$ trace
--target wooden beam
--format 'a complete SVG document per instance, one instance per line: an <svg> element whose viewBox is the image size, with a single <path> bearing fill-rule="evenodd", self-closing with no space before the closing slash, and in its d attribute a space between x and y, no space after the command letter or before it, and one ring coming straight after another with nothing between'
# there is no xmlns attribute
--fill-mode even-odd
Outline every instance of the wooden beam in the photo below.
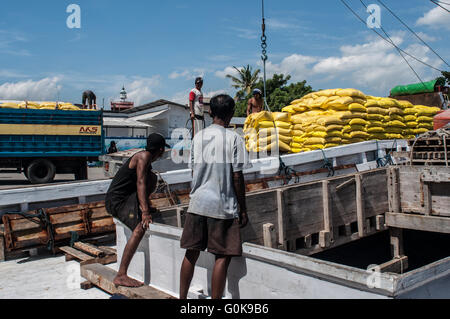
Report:
<svg viewBox="0 0 450 319"><path fill-rule="evenodd" d="M79 242L75 242L73 245L73 247L77 249L90 254L97 257L103 257L105 256L105 252L99 249L95 246L90 244Z"/></svg>
<svg viewBox="0 0 450 319"><path fill-rule="evenodd" d="M177 223L177 227L182 228L182 214L184 214L185 210L185 208L183 207L177 207L176 210Z"/></svg>
<svg viewBox="0 0 450 319"><path fill-rule="evenodd" d="M348 180L337 186L336 187L336 191L338 191L343 188L353 183L354 181L355 183L355 178L352 178Z"/></svg>
<svg viewBox="0 0 450 319"><path fill-rule="evenodd" d="M319 243L322 248L330 246L333 238L332 219L332 214L331 201L329 189L329 180L322 180L322 194L323 216L323 220L324 228L319 234Z"/></svg>
<svg viewBox="0 0 450 319"><path fill-rule="evenodd" d="M442 233L450 234L450 218L446 217L426 216L415 214L402 214L386 213L386 225L390 227L404 228L409 229Z"/></svg>
<svg viewBox="0 0 450 319"><path fill-rule="evenodd" d="M276 234L274 225L271 223L267 223L263 225L263 230L264 246L267 247L272 248L276 248Z"/></svg>
<svg viewBox="0 0 450 319"><path fill-rule="evenodd" d="M3 234L0 234L0 261L5 261L6 257L5 251L6 253L5 246L5 242Z"/></svg>
<svg viewBox="0 0 450 319"><path fill-rule="evenodd" d="M432 204L431 185L427 182L421 181L423 201L423 213L428 216L431 215L432 211Z"/></svg>
<svg viewBox="0 0 450 319"><path fill-rule="evenodd" d="M89 281L96 286L112 295L115 294L120 294L132 299L175 299L175 298L161 291L149 286L145 285L141 287L133 288L120 286L116 287L113 281L117 274L117 272L110 268L99 264L90 264L92 265L81 266L81 276Z"/></svg>
<svg viewBox="0 0 450 319"><path fill-rule="evenodd" d="M391 182L389 186L390 186L390 194L391 198L390 202L392 206L391 208L390 206L390 211L396 213L400 213L401 211L401 202L400 189L399 172L398 168L392 167L389 169L390 175L390 180Z"/></svg>
<svg viewBox="0 0 450 319"><path fill-rule="evenodd" d="M408 257L406 256L399 256L385 263L379 265L380 272L388 272L402 274L408 267Z"/></svg>
<svg viewBox="0 0 450 319"><path fill-rule="evenodd" d="M280 249L286 250L287 248L286 224L285 210L285 206L284 193L282 189L278 189L276 190L277 194L277 209L278 231L278 244Z"/></svg>
<svg viewBox="0 0 450 319"><path fill-rule="evenodd" d="M391 254L392 258L397 258L404 255L403 242L403 230L400 228L391 228L389 229L390 233Z"/></svg>
<svg viewBox="0 0 450 319"><path fill-rule="evenodd" d="M376 230L381 231L386 229L385 222L385 216L383 215L379 215L375 216L376 225L375 226Z"/></svg>
<svg viewBox="0 0 450 319"><path fill-rule="evenodd" d="M358 233L360 237L364 237L364 236L366 232L366 227L367 227L365 218L364 199L364 195L362 183L362 178L361 174L357 174L356 176L355 174L356 188L356 209L357 217Z"/></svg>

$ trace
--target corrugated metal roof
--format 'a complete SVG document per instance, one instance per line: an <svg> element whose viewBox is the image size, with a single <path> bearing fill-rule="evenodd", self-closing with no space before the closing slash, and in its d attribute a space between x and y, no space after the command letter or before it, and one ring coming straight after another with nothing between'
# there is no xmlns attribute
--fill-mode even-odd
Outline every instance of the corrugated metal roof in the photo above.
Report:
<svg viewBox="0 0 450 319"><path fill-rule="evenodd" d="M103 119L103 125L109 127L135 127L142 128L151 127L151 125L131 119L117 118L110 117L106 117L104 118Z"/></svg>

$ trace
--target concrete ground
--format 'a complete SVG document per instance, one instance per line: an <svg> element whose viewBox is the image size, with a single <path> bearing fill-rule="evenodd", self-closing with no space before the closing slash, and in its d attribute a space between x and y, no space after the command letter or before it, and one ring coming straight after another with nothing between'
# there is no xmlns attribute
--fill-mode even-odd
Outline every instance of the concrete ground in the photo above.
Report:
<svg viewBox="0 0 450 319"><path fill-rule="evenodd" d="M95 287L87 290L81 290L79 284L85 280L80 277L80 264L76 261L72 261L66 262L64 256L41 255L3 262L0 262L0 299L108 299L112 296ZM117 268L116 264L111 264L112 268Z"/></svg>
<svg viewBox="0 0 450 319"><path fill-rule="evenodd" d="M34 185L29 182L23 174L11 173L2 173L0 176L0 189L9 189L26 187L35 186L39 185ZM109 179L104 175L102 167L88 167L88 180L96 180ZM57 174L52 184L58 183L75 181L74 174Z"/></svg>

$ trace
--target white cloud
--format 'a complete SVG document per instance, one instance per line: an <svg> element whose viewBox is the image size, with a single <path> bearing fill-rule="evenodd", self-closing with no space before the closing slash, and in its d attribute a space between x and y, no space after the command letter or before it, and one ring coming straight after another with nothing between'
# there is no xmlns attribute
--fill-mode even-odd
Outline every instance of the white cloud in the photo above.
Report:
<svg viewBox="0 0 450 319"><path fill-rule="evenodd" d="M230 31L231 30L236 33L236 36L240 38L249 39L256 39L258 38L258 34L257 31L250 29L234 27L230 27Z"/></svg>
<svg viewBox="0 0 450 319"><path fill-rule="evenodd" d="M177 71L170 73L168 77L173 80L175 79L182 78L189 80L189 79L193 79L199 76L202 77L204 77L206 70L201 68L195 68L191 69L186 69L182 71L177 72Z"/></svg>
<svg viewBox="0 0 450 319"><path fill-rule="evenodd" d="M15 45L19 43L23 43L28 41L26 37L21 34L17 32L4 30L0 30L0 53L13 55L20 56L31 56L31 54L28 50L24 49L18 49Z"/></svg>
<svg viewBox="0 0 450 319"><path fill-rule="evenodd" d="M297 81L304 80L310 73L311 64L315 63L317 60L317 58L309 56L305 56L297 54L293 54L283 59L279 64L272 63L271 61L266 62L266 73L268 78L272 77L275 73L279 74L281 73L287 75L287 74L291 75L291 81ZM261 68L261 77L262 75L262 62L257 62Z"/></svg>
<svg viewBox="0 0 450 319"><path fill-rule="evenodd" d="M59 77L51 77L36 81L30 80L11 83L5 83L0 86L0 99L8 99L23 100L27 99L40 100L56 100L59 92L62 87Z"/></svg>
<svg viewBox="0 0 450 319"><path fill-rule="evenodd" d="M234 67L230 66L228 66L223 70L219 70L215 72L215 76L219 78L226 78L227 75L237 76L239 73Z"/></svg>
<svg viewBox="0 0 450 319"><path fill-rule="evenodd" d="M435 7L426 13L420 18L416 21L416 25L421 25L428 26L434 29L442 29L444 28L450 30L450 21L449 12L445 11L442 7ZM442 3L440 3L441 6L449 10L450 10L450 5Z"/></svg>
<svg viewBox="0 0 450 319"><path fill-rule="evenodd" d="M150 78L137 77L130 83L125 83L125 86L129 100L134 101L135 107L152 101L158 97L153 90L160 84L160 80L159 76L155 76Z"/></svg>

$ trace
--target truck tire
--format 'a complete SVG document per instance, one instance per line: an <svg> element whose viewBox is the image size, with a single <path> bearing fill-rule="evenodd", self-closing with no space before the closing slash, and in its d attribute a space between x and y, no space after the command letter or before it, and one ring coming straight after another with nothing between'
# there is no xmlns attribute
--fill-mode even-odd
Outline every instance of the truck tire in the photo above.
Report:
<svg viewBox="0 0 450 319"><path fill-rule="evenodd" d="M26 169L26 173L25 175L32 184L44 184L53 181L56 173L56 168L54 164L50 161L45 159L37 159L30 163Z"/></svg>

